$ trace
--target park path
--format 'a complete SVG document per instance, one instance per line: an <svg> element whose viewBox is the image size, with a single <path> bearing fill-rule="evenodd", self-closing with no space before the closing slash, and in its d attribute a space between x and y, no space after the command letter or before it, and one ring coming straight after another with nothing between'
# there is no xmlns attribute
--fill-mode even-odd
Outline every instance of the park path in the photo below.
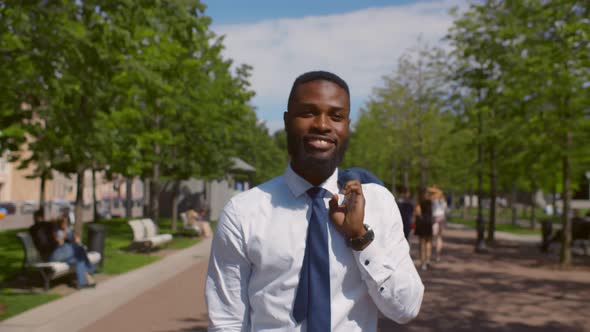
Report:
<svg viewBox="0 0 590 332"><path fill-rule="evenodd" d="M473 254L473 243L474 231L467 229L447 229L445 253L441 262L434 264L430 270L420 271L426 290L421 312L417 319L405 326L400 326L384 318L380 318L379 331L562 331L566 332L590 331L590 257L575 257L576 268L565 272L558 268L557 247L553 248L552 255L542 255L537 251L535 239L530 237L517 237L499 233L498 244L487 254L479 255ZM161 332L184 331L206 331L207 317L203 294L207 261L202 261L167 281L149 290L88 327L84 332L116 331L148 331ZM415 238L412 247L413 258L417 256Z"/></svg>
<svg viewBox="0 0 590 332"><path fill-rule="evenodd" d="M525 331L563 331L567 332L590 331L590 257L574 256L574 269L566 271L558 269L557 246L547 255L539 253L532 238L526 236L521 238L499 234L497 245L487 254L473 254L474 231L467 229L447 229L443 259L426 271L420 271L426 290L420 315L408 325L400 326L384 318L379 321L379 331ZM202 243L199 247L199 255L194 254L196 249L189 249L183 256L185 266L177 258L176 271L168 271L169 275L160 281L145 288L135 296L96 317L89 323L58 330L91 332L108 331L148 331L161 332L184 331L206 331L207 317L203 294L207 263L208 244ZM412 238L412 256L417 257L416 241ZM143 278L153 278L154 275L143 274Z"/></svg>

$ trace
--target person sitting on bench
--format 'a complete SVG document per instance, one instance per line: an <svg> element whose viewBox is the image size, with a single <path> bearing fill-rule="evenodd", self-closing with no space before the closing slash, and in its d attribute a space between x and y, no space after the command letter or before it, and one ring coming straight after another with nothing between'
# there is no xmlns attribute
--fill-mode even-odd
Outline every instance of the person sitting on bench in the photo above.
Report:
<svg viewBox="0 0 590 332"><path fill-rule="evenodd" d="M96 283L91 275L94 271L94 267L89 260L85 249L81 244L79 237L74 234L69 227L67 218L61 217L55 221L56 226L53 234L54 238L58 245L49 257L49 261L65 262L69 265L75 266L76 270L77 284L78 288L93 287L97 284Z"/></svg>
<svg viewBox="0 0 590 332"><path fill-rule="evenodd" d="M53 235L55 228L55 224L51 222L44 221L44 214L42 210L36 210L33 215L34 224L28 229L34 244L38 251L43 261L48 261L51 254L58 246L58 244Z"/></svg>

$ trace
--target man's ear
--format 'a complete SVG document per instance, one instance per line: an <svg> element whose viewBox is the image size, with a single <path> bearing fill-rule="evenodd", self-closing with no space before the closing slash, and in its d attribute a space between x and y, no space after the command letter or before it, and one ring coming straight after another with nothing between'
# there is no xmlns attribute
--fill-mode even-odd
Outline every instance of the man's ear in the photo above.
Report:
<svg viewBox="0 0 590 332"><path fill-rule="evenodd" d="M283 117L285 130L287 128L288 120L289 122L288 117L289 115L287 111L283 113Z"/></svg>

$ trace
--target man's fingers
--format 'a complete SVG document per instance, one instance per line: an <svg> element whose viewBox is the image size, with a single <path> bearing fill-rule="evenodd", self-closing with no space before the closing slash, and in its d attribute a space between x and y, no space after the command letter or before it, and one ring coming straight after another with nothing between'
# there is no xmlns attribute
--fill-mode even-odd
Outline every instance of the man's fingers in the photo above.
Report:
<svg viewBox="0 0 590 332"><path fill-rule="evenodd" d="M344 191L345 195L350 193L353 192L357 194L362 194L362 187L361 183L357 180L351 180L353 181L348 181L345 186Z"/></svg>
<svg viewBox="0 0 590 332"><path fill-rule="evenodd" d="M331 211L336 211L338 208L338 194L333 194L333 195L329 202L329 207Z"/></svg>

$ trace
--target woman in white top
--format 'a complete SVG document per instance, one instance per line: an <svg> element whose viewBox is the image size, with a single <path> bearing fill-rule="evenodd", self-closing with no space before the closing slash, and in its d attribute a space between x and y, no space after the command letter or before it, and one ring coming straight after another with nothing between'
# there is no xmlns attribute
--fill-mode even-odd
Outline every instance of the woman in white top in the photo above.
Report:
<svg viewBox="0 0 590 332"><path fill-rule="evenodd" d="M433 220L433 236L435 239L435 248L436 252L435 257L435 261L440 261L440 257L442 250L443 243L442 236L443 230L445 225L447 205L445 197L443 192L435 185L428 189L433 194L433 204L432 208Z"/></svg>

